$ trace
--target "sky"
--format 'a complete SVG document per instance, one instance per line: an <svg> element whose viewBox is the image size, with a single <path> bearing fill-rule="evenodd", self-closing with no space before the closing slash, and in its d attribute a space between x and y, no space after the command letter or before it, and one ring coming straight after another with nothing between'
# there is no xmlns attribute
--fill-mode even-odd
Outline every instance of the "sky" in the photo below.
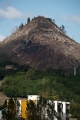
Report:
<svg viewBox="0 0 80 120"><path fill-rule="evenodd" d="M22 22L25 25L27 22L27 18L30 17L30 19L35 18L33 17L41 16L48 17L54 19L55 19L55 23L60 27L62 25L64 25L65 26L66 34L80 44L80 0L0 0L0 41L1 41L5 38L11 35Z"/></svg>

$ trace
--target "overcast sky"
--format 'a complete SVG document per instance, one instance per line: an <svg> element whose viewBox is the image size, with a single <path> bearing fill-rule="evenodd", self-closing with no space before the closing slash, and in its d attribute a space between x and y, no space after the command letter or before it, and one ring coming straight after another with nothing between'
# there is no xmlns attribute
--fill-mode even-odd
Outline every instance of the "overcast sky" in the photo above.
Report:
<svg viewBox="0 0 80 120"><path fill-rule="evenodd" d="M35 16L39 16L37 15L53 18L51 19L55 19L55 23L60 27L62 25L64 25L68 36L69 36L79 43L80 43L80 0L0 0L0 40L1 42L4 38L9 36L15 30L16 26L19 26L22 22L25 26L25 23L27 23L27 19L28 17L33 18Z"/></svg>

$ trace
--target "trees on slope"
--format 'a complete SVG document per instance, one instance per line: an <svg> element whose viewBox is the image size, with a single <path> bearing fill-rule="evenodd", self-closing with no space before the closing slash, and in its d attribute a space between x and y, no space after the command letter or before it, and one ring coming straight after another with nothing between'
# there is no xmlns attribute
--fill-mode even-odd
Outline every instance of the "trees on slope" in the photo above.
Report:
<svg viewBox="0 0 80 120"><path fill-rule="evenodd" d="M66 34L65 27L63 24L62 26L60 26L61 31Z"/></svg>
<svg viewBox="0 0 80 120"><path fill-rule="evenodd" d="M30 23L30 17L27 18L27 23Z"/></svg>

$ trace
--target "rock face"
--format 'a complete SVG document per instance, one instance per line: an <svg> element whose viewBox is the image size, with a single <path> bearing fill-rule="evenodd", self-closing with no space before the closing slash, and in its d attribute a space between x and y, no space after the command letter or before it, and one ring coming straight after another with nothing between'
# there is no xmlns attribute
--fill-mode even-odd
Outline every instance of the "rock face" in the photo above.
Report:
<svg viewBox="0 0 80 120"><path fill-rule="evenodd" d="M37 69L43 69L53 67L51 68L58 69L64 69L68 70L73 69L74 66L76 66L76 67L80 65L80 44L76 43L75 41L70 38L60 30L56 24L50 22L50 21L43 17L38 17L36 18L26 25L21 29L14 33L3 41L0 45L0 53L3 54L1 53L7 54L8 58L21 64L28 64L31 66L36 68Z"/></svg>

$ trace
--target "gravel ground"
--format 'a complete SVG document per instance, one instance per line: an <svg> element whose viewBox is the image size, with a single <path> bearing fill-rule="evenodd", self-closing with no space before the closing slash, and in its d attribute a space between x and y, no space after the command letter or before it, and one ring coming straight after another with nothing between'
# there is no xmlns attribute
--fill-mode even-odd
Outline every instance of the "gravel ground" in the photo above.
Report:
<svg viewBox="0 0 80 120"><path fill-rule="evenodd" d="M0 105L4 105L2 104L4 103L6 99L10 99L2 92L0 92Z"/></svg>

